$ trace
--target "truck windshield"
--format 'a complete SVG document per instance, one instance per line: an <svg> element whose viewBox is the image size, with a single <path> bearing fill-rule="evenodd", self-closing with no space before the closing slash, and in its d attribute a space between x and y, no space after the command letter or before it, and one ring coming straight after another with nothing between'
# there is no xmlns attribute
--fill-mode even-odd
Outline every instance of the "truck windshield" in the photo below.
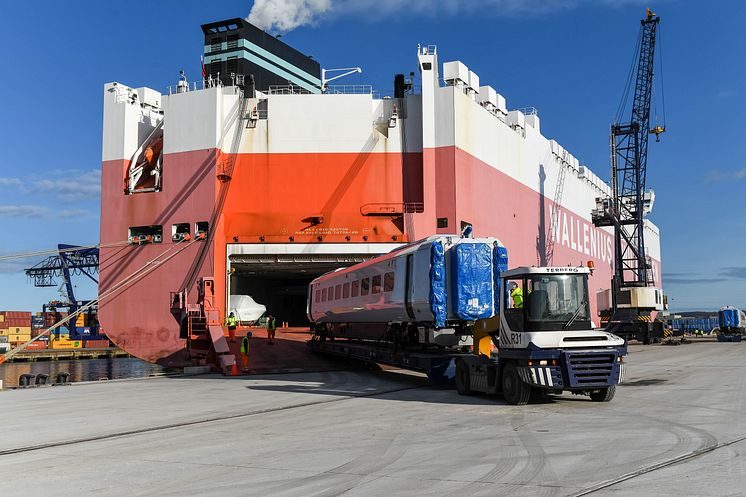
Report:
<svg viewBox="0 0 746 497"><path fill-rule="evenodd" d="M586 276L569 274L550 274L546 275L532 275L528 277L528 295L526 299L526 315L529 322L557 322L566 323L575 316L573 322L582 322L590 320L586 291Z"/></svg>

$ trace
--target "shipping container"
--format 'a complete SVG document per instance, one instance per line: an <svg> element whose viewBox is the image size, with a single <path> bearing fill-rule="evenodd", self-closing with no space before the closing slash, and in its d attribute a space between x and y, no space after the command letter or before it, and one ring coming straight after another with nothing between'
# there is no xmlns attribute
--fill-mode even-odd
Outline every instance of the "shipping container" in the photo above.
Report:
<svg viewBox="0 0 746 497"><path fill-rule="evenodd" d="M47 342L41 341L35 341L30 343L29 343L27 347L25 348L28 350L42 350L47 349Z"/></svg>
<svg viewBox="0 0 746 497"><path fill-rule="evenodd" d="M109 340L86 340L84 344L85 349L86 348L107 348L111 347L111 344Z"/></svg>
<svg viewBox="0 0 746 497"><path fill-rule="evenodd" d="M10 334L30 334L32 329L30 326L12 326L8 328Z"/></svg>
<svg viewBox="0 0 746 497"><path fill-rule="evenodd" d="M62 339L58 340L54 340L49 343L49 348L54 349L75 349L82 348L82 341L78 340L71 340Z"/></svg>

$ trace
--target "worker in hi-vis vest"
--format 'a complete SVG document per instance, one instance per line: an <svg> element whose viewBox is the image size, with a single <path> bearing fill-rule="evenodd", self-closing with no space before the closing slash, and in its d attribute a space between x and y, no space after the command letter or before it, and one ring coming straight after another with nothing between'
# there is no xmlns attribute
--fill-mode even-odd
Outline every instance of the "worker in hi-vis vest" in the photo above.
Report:
<svg viewBox="0 0 746 497"><path fill-rule="evenodd" d="M230 342L235 342L235 338L237 325L237 320L233 312L230 312L229 316L226 319L226 325L228 328Z"/></svg>
<svg viewBox="0 0 746 497"><path fill-rule="evenodd" d="M267 321L267 327L268 345L272 345L275 337L276 327L276 321L273 315L269 314Z"/></svg>
<svg viewBox="0 0 746 497"><path fill-rule="evenodd" d="M243 372L247 372L248 370L249 359L250 341L251 336L252 338L252 334L249 330L242 340L240 351L242 360L242 368Z"/></svg>
<svg viewBox="0 0 746 497"><path fill-rule="evenodd" d="M513 302L513 308L523 308L523 294L522 289L519 285L515 283L511 283L511 287L510 296Z"/></svg>

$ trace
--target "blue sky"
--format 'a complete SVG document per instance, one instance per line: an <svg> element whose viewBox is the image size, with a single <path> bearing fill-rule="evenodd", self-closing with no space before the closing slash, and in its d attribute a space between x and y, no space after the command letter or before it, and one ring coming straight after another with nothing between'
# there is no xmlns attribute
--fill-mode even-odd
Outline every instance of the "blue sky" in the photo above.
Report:
<svg viewBox="0 0 746 497"><path fill-rule="evenodd" d="M199 24L249 14L251 1L141 1L126 2L5 2L0 20L0 39L6 48L0 121L0 219L5 233L0 239L0 255L49 248L59 243L93 244L99 239L99 172L101 155L102 89L104 82L113 81L165 91L183 67L192 81L198 79L203 40ZM391 94L393 73L416 70L416 44L438 44L441 61L460 59L507 98L509 108L537 106L545 135L554 138L603 177L608 178L608 130L622 92L644 8L649 4L633 0L430 0L304 0L317 8L309 23L284 34L283 40L320 61L325 68L361 66L364 71L347 82L371 84L383 94ZM714 309L727 304L746 308L746 225L742 192L746 183L746 162L740 149L746 116L744 85L746 78L746 40L742 34L746 4L736 1L702 2L669 0L651 4L660 15L668 133L650 147L648 183L657 192L653 219L662 230L664 285L674 309ZM40 310L42 302L56 297L56 289L35 289L20 271L35 260L0 262L0 309ZM80 297L93 297L95 288L81 283Z"/></svg>

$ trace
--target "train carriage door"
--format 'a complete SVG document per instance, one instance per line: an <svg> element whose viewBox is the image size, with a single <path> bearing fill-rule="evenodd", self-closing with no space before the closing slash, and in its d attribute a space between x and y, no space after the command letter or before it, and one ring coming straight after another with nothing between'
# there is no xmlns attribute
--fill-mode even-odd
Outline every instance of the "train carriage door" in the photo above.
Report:
<svg viewBox="0 0 746 497"><path fill-rule="evenodd" d="M406 258L406 273L404 293L405 299L405 305L406 311L410 319L415 319L415 315L412 303L414 295L414 290L415 286L414 281L414 267L413 254L409 254Z"/></svg>

